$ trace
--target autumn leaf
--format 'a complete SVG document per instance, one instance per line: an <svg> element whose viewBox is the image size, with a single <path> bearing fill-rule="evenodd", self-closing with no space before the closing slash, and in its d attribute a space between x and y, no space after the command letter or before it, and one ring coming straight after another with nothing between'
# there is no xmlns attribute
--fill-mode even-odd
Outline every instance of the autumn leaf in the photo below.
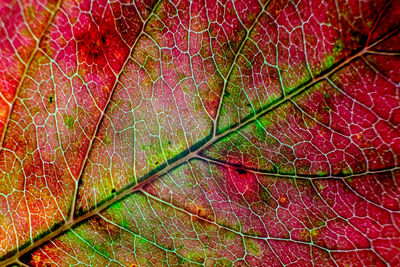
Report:
<svg viewBox="0 0 400 267"><path fill-rule="evenodd" d="M0 3L0 128L2 144L0 152L0 265L9 266L170 266L400 266L400 85L400 1L286 0L182 1L159 0L111 1L67 0L29 1L5 0Z"/></svg>

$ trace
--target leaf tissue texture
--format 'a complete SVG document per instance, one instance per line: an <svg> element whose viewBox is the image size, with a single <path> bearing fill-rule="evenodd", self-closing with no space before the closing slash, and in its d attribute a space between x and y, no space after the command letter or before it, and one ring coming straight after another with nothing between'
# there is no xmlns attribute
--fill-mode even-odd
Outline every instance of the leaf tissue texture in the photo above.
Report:
<svg viewBox="0 0 400 267"><path fill-rule="evenodd" d="M400 1L346 0L180 0L123 0L119 1L61 0L0 0L0 266L364 266L400 266Z"/></svg>

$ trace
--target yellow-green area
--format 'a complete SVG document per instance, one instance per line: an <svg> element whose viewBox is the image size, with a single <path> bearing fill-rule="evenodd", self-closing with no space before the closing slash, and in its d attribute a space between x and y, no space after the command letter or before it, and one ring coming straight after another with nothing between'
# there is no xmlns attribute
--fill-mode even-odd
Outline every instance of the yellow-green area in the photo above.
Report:
<svg viewBox="0 0 400 267"><path fill-rule="evenodd" d="M266 203L268 204L269 203L271 199L271 194L270 196L269 190L268 192L265 188L265 190L261 190L260 194L260 198Z"/></svg>
<svg viewBox="0 0 400 267"><path fill-rule="evenodd" d="M260 138L262 140L264 140L266 137L266 131L263 126L262 126L258 120L255 120L254 124L256 127L254 128L256 128L255 132L256 136Z"/></svg>
<svg viewBox="0 0 400 267"><path fill-rule="evenodd" d="M103 139L104 144L107 145L111 144L111 140L108 134L107 132Z"/></svg>
<svg viewBox="0 0 400 267"><path fill-rule="evenodd" d="M329 55L328 57L327 55L326 62L326 67L327 69L331 67L335 62L335 57L331 55Z"/></svg>
<svg viewBox="0 0 400 267"><path fill-rule="evenodd" d="M204 255L201 255L195 251L191 250L189 250L184 256L187 260L194 261L194 262L203 263L204 261Z"/></svg>
<svg viewBox="0 0 400 267"><path fill-rule="evenodd" d="M319 233L319 229L315 228L310 231L310 236L311 238L315 238L318 237Z"/></svg>
<svg viewBox="0 0 400 267"><path fill-rule="evenodd" d="M148 241L144 239L139 237L139 243L142 244L146 244Z"/></svg>
<svg viewBox="0 0 400 267"><path fill-rule="evenodd" d="M75 121L76 120L72 117L74 116L68 115L64 115L63 118L65 127L66 125L68 129L72 129L74 125Z"/></svg>
<svg viewBox="0 0 400 267"><path fill-rule="evenodd" d="M257 257L262 255L262 249L261 251L260 246L255 240L248 238L245 239L245 245L247 253L253 255Z"/></svg>
<svg viewBox="0 0 400 267"><path fill-rule="evenodd" d="M110 253L107 249L107 242L103 242L99 243L94 240L95 241L92 240L94 236L92 235L94 234L89 231L87 231L86 227L84 227L80 229L77 229L73 232L68 232L71 233L72 240L76 239L78 236L78 240L84 241L83 242L83 244L87 245L89 250L102 255L108 258L110 257Z"/></svg>
<svg viewBox="0 0 400 267"><path fill-rule="evenodd" d="M286 84L286 86L284 82L283 84L285 93L288 94L292 92L300 87L310 81L311 77L309 73L308 72L303 74L299 78L295 76L288 72L285 78Z"/></svg>
<svg viewBox="0 0 400 267"><path fill-rule="evenodd" d="M342 50L343 46L343 44L341 40L337 40L332 50L332 54L327 56L325 63L325 68L328 69L334 64L336 63L337 59L337 58Z"/></svg>
<svg viewBox="0 0 400 267"><path fill-rule="evenodd" d="M341 173L344 175L352 174L353 172L351 168L350 167L346 167L346 168L341 169Z"/></svg>

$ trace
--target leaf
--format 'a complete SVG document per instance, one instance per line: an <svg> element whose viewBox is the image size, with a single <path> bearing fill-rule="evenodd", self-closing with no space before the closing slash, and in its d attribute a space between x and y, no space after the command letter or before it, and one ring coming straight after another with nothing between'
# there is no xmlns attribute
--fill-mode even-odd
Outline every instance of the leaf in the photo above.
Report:
<svg viewBox="0 0 400 267"><path fill-rule="evenodd" d="M0 128L3 133L0 154L0 265L59 266L82 265L174 265L325 266L396 266L400 264L400 204L399 199L400 119L400 52L397 45L400 40L399 1L211 1L81 1L6 1L0 8L0 93Z"/></svg>

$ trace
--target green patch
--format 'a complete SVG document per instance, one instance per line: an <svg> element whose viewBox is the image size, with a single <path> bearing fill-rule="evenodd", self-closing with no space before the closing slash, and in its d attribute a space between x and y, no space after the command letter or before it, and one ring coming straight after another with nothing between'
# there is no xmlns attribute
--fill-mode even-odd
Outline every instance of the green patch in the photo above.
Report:
<svg viewBox="0 0 400 267"><path fill-rule="evenodd" d="M190 261L192 261L200 263L204 262L204 257L198 254L198 253L194 251L190 251L184 256Z"/></svg>
<svg viewBox="0 0 400 267"><path fill-rule="evenodd" d="M90 239L83 236L83 233L79 233L80 237L85 240L86 243L90 244L90 248L89 249L97 253L104 255L104 256L109 258L111 256L107 248L104 244L96 244ZM89 237L92 238L92 237L93 236Z"/></svg>
<svg viewBox="0 0 400 267"><path fill-rule="evenodd" d="M260 123L264 129L272 125L273 125L273 121L269 120L265 118L260 119L262 120L256 120L261 122Z"/></svg>
<svg viewBox="0 0 400 267"><path fill-rule="evenodd" d="M70 129L74 127L75 120L72 116L68 115L64 115L63 120L64 118L64 123L67 127L68 128Z"/></svg>
<svg viewBox="0 0 400 267"><path fill-rule="evenodd" d="M342 49L343 48L343 44L341 40L339 39L335 44L335 46L333 48L333 52L334 54L338 54Z"/></svg>
<svg viewBox="0 0 400 267"><path fill-rule="evenodd" d="M319 176L323 176L327 175L327 172L321 171L316 174Z"/></svg>
<svg viewBox="0 0 400 267"><path fill-rule="evenodd" d="M227 240L228 239L231 239L232 240L236 238L236 234L234 232L228 231L227 231L225 236Z"/></svg>
<svg viewBox="0 0 400 267"><path fill-rule="evenodd" d="M186 79L186 77L185 73L181 72L183 73L179 72L177 74L179 81L181 81L185 79Z"/></svg>
<svg viewBox="0 0 400 267"><path fill-rule="evenodd" d="M256 18L253 13L249 12L247 16L247 20L250 21L256 20L254 19Z"/></svg>
<svg viewBox="0 0 400 267"><path fill-rule="evenodd" d="M322 109L325 111L331 112L333 110L327 105L325 105Z"/></svg>
<svg viewBox="0 0 400 267"><path fill-rule="evenodd" d="M329 99L330 98L330 94L328 93L326 93L324 97L325 99Z"/></svg>
<svg viewBox="0 0 400 267"><path fill-rule="evenodd" d="M292 92L296 89L301 85L306 83L310 81L311 77L310 74L305 74L299 77L297 77L294 75L288 72L287 72L283 70L290 69L289 66L283 66L280 68L281 72L281 79L284 85L284 90L286 94L288 94Z"/></svg>
<svg viewBox="0 0 400 267"><path fill-rule="evenodd" d="M128 221L124 219L122 219L121 222L121 226L126 229L130 229L130 225Z"/></svg>
<svg viewBox="0 0 400 267"><path fill-rule="evenodd" d="M277 145L278 141L276 139L272 138L268 138L265 140L268 145L273 146Z"/></svg>
<svg viewBox="0 0 400 267"><path fill-rule="evenodd" d="M254 124L255 124L256 128L256 129L255 133L257 137L258 137L262 140L264 140L266 137L266 132L264 128L260 123L260 121L259 123L257 119Z"/></svg>
<svg viewBox="0 0 400 267"><path fill-rule="evenodd" d="M49 98L49 104L53 104L54 100L54 96L52 95L50 95Z"/></svg>
<svg viewBox="0 0 400 267"><path fill-rule="evenodd" d="M148 204L148 200L146 196L139 194L134 198L134 202L136 202L135 204L139 206L141 205L139 204L136 203L141 203L142 205L147 206Z"/></svg>
<svg viewBox="0 0 400 267"><path fill-rule="evenodd" d="M292 174L294 173L294 169L293 166L289 165L282 165L284 166L279 166L279 168L277 168L277 172L284 174Z"/></svg>
<svg viewBox="0 0 400 267"><path fill-rule="evenodd" d="M115 214L119 214L119 212L124 210L125 206L123 205L121 201L119 201L115 203L110 207L110 211L114 212Z"/></svg>
<svg viewBox="0 0 400 267"><path fill-rule="evenodd" d="M270 193L266 190L261 190L260 194L260 198L266 203L268 204L270 202L271 198L271 197Z"/></svg>
<svg viewBox="0 0 400 267"><path fill-rule="evenodd" d="M352 173L352 172L351 168L345 168L341 170L342 174L347 175Z"/></svg>
<svg viewBox="0 0 400 267"><path fill-rule="evenodd" d="M230 261L226 259L217 259L214 265L212 266L233 266L231 261Z"/></svg>
<svg viewBox="0 0 400 267"><path fill-rule="evenodd" d="M326 221L320 220L315 220L313 223L313 225L317 228L322 227L326 225L325 222Z"/></svg>
<svg viewBox="0 0 400 267"><path fill-rule="evenodd" d="M148 243L148 241L144 239L140 238L139 242L140 244L144 244Z"/></svg>
<svg viewBox="0 0 400 267"><path fill-rule="evenodd" d="M250 69L252 68L252 65L250 61L246 60L246 67Z"/></svg>
<svg viewBox="0 0 400 267"><path fill-rule="evenodd" d="M310 231L310 236L311 238L315 238L318 237L319 233L319 229L315 228Z"/></svg>
<svg viewBox="0 0 400 267"><path fill-rule="evenodd" d="M327 56L326 63L326 68L330 68L335 62L335 60L334 56Z"/></svg>
<svg viewBox="0 0 400 267"><path fill-rule="evenodd" d="M251 239L247 239L245 242L246 249L249 253L249 254L253 255L258 256L262 255L262 252L258 243Z"/></svg>
<svg viewBox="0 0 400 267"><path fill-rule="evenodd" d="M109 137L107 133L106 135L103 139L104 144L109 145L111 143L111 139Z"/></svg>

